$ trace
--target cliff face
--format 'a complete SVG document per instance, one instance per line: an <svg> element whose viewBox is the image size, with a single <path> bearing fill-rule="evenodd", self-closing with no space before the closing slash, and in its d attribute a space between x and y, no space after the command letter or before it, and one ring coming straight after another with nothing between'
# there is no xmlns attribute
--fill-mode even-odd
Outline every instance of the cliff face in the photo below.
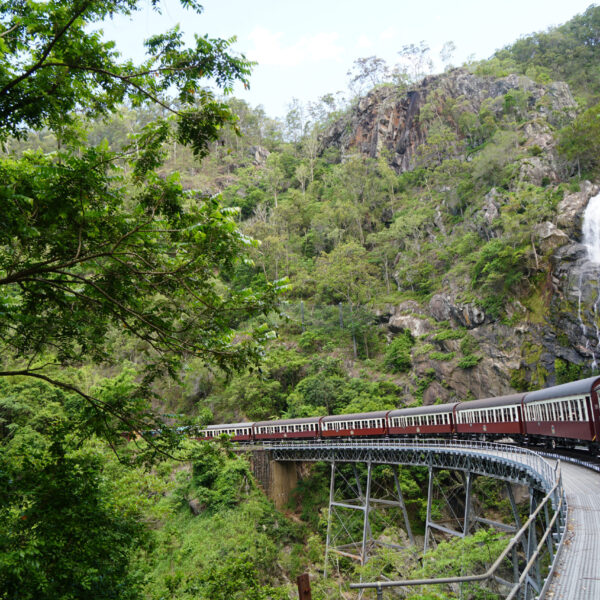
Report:
<svg viewBox="0 0 600 600"><path fill-rule="evenodd" d="M466 302L464 291L470 280L451 268L424 302L411 301L379 308L379 320L387 329L389 338L408 330L416 341L412 353L412 377L423 384L423 403L500 395L553 384L563 378L589 375L600 360L600 264L591 263L581 235L582 215L590 199L600 191L600 185L588 182L567 189L565 169L556 152L556 130L574 117L576 105L567 84L556 82L542 86L523 76L512 75L497 79L477 76L465 70L455 70L450 73L425 79L417 88L403 93L392 87L380 87L361 99L345 118L333 124L323 135L322 144L338 146L344 155L355 153L371 158L385 157L399 174L421 166L422 145L432 143L429 134L437 118L461 137L460 115L468 113L500 119L513 99L518 100L512 110L521 112L512 131L518 137L519 153L515 154L513 180L500 189L481 186L481 193L466 208L462 230L475 232L481 241L512 239L514 233L500 217L511 210L510 205L532 189L563 195L550 214L538 219L535 213L517 222L530 242L521 259L526 265L527 293L521 294L517 288L503 316L490 316L476 297ZM457 226L451 198L459 193L454 188L434 185L422 198L438 198L433 219L422 242L441 245L440 239L450 237ZM463 163L473 160L480 148L470 151L467 144L458 144L453 159ZM465 358L464 340L468 338L473 353L471 365ZM462 336L440 336L440 327L463 332ZM394 275L401 290L406 270L399 269ZM394 262L400 266L407 261L401 249ZM483 146L495 143L490 138Z"/></svg>
<svg viewBox="0 0 600 600"><path fill-rule="evenodd" d="M356 152L375 159L385 151L391 164L399 172L411 170L415 165L415 152L420 145L427 140L427 126L421 117L421 109L430 101L441 105L450 98L461 103L460 112L479 113L485 102L490 111L498 115L503 111L506 95L512 91L523 92L526 96L529 110L534 110L549 125L554 126L566 116L573 115L575 102L567 84L555 82L546 86L540 85L523 76L513 75L498 79L477 76L463 69L456 69L449 73L425 78L416 88L405 92L393 86L378 88L359 100L350 113L333 124L322 136L322 146L335 146L345 153Z"/></svg>

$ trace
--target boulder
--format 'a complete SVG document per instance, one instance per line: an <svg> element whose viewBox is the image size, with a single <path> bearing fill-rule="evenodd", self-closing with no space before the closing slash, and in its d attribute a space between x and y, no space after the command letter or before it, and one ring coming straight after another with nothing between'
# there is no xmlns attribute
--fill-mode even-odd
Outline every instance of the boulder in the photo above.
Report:
<svg viewBox="0 0 600 600"><path fill-rule="evenodd" d="M407 329L413 337L417 338L430 332L433 328L429 321L410 315L400 315L394 314L390 319L388 323L388 327L391 332L396 333Z"/></svg>
<svg viewBox="0 0 600 600"><path fill-rule="evenodd" d="M445 321L450 320L452 313L450 300L447 296L440 294L434 294L430 300L429 305L429 311L433 318L438 321Z"/></svg>
<svg viewBox="0 0 600 600"><path fill-rule="evenodd" d="M545 255L553 252L560 247L568 244L570 240L566 233L559 229L552 222L546 222L535 225L533 232L538 246L543 254Z"/></svg>
<svg viewBox="0 0 600 600"><path fill-rule="evenodd" d="M557 210L558 215L557 220L557 226L566 231L570 237L578 240L581 239L581 234L582 216L590 198L596 195L600 190L600 185L587 181L580 183L580 191L565 195L558 205Z"/></svg>

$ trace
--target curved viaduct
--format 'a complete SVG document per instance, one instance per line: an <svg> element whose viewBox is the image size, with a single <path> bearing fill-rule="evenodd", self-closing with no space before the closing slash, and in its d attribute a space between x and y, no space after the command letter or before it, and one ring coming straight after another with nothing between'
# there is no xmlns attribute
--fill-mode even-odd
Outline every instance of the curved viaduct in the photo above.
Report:
<svg viewBox="0 0 600 600"><path fill-rule="evenodd" d="M429 471L428 502L425 537L426 548L432 531L439 530L452 535L467 535L475 521L496 525L513 534L504 552L484 574L434 581L458 585L462 581L494 580L507 599L590 600L600 598L600 475L583 467L545 459L535 452L515 446L478 442L435 440L355 440L271 442L252 448L253 452L266 452L277 469L287 464L322 461L331 464L331 471L327 552L334 552L366 562L369 549L378 543L371 536L369 515L380 503L402 509L408 536L413 539L396 473L397 496L391 500L375 499L371 484L371 469L376 465L411 465L427 467ZM502 525L473 515L470 509L471 478L477 475L499 478L507 483L525 485L529 490L529 518L522 524L509 484L507 486L515 520L514 526ZM431 502L434 473L439 469L459 471L464 483L464 511L461 528L457 531L435 522L431 516ZM362 539L355 543L336 546L331 536L333 518L342 511L358 512L363 520ZM356 491L349 500L336 498L336 482L340 477L340 465L366 464L366 480L357 473L355 483L345 480L346 488ZM414 585L414 581L381 581L355 584L351 587L376 588L379 599L387 587ZM544 574L541 564L550 562L549 570ZM433 581L423 580L420 584L429 584ZM512 577L505 576L508 571L512 571Z"/></svg>

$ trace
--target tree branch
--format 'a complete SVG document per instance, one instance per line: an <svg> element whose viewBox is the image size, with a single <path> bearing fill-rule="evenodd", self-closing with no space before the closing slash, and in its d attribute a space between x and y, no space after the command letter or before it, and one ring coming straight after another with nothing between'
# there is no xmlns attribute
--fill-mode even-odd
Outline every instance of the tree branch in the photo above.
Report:
<svg viewBox="0 0 600 600"><path fill-rule="evenodd" d="M0 97L4 95L14 87L34 73L34 72L42 67L44 62L56 44L64 35L73 24L87 9L91 3L91 1L83 3L80 9L76 11L69 21L58 32L42 53L40 59L25 72L21 75L7 84L5 87L0 90Z"/></svg>

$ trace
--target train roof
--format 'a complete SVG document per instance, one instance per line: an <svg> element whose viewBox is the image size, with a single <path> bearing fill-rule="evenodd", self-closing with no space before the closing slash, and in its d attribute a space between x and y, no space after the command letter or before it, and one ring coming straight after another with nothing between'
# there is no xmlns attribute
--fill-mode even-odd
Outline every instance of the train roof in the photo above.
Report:
<svg viewBox="0 0 600 600"><path fill-rule="evenodd" d="M519 393L517 394L512 394L503 396L487 398L462 402L457 408L457 412L467 410L505 406L516 405L520 404L525 394L523 393Z"/></svg>
<svg viewBox="0 0 600 600"><path fill-rule="evenodd" d="M262 426L276 426L294 424L314 423L319 421L320 417L306 417L302 418L279 420L271 420L256 422L253 424L257 427Z"/></svg>
<svg viewBox="0 0 600 600"><path fill-rule="evenodd" d="M361 413L345 414L328 416L323 418L322 421L325 422L343 420L353 420L372 419L385 418L389 411L385 410L381 411L378 411L366 413Z"/></svg>
<svg viewBox="0 0 600 600"><path fill-rule="evenodd" d="M600 384L600 377L594 376L588 378L576 381L555 386L541 390L527 393L524 401L526 404L532 402L572 396L591 394L592 390Z"/></svg>
<svg viewBox="0 0 600 600"><path fill-rule="evenodd" d="M240 422L242 423L226 424L218 424L210 425L200 428L203 430L226 429L229 428L229 429L246 427L251 427L253 423L251 422Z"/></svg>
<svg viewBox="0 0 600 600"><path fill-rule="evenodd" d="M425 414L435 414L448 412L452 412L457 403L448 403L442 404L397 409L393 410L389 413L389 417L405 416Z"/></svg>

